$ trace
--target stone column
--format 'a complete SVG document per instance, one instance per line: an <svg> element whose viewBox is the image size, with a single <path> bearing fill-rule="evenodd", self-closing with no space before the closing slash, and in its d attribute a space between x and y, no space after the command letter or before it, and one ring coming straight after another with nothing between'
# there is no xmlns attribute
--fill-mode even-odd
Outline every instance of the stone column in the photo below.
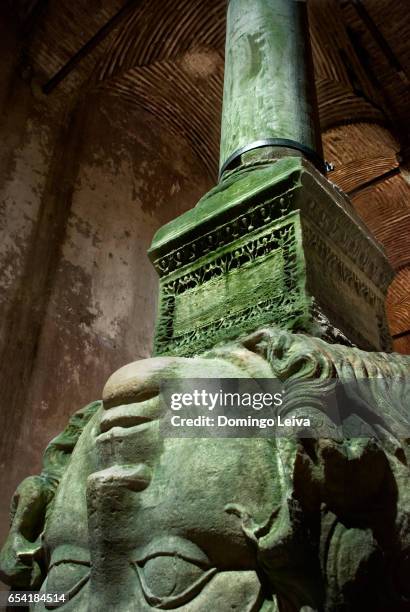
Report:
<svg viewBox="0 0 410 612"><path fill-rule="evenodd" d="M308 24L306 1L300 0L231 0L228 7L225 64L225 74L220 157L220 172L240 164L242 158L248 161L251 153L254 159L279 156L298 151L316 164L320 164L322 153Z"/></svg>

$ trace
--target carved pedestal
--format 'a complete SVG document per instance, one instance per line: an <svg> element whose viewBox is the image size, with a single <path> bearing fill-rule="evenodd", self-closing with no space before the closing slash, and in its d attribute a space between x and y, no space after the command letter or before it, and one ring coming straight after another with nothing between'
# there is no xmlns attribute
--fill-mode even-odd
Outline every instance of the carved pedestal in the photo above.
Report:
<svg viewBox="0 0 410 612"><path fill-rule="evenodd" d="M188 355L196 354L209 347L271 323L294 331L304 331L314 335L372 350L389 350L390 344L384 308L384 298L392 273L383 251L357 217L348 199L308 163L299 157L288 157L273 163L245 168L230 175L200 201L196 207L159 230L153 240L150 256L160 277L160 302L155 345L155 354Z"/></svg>

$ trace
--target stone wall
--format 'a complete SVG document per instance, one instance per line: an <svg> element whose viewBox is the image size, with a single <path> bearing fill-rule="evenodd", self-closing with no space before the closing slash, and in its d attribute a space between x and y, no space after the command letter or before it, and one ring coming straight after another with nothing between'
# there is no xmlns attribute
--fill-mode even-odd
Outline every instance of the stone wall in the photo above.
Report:
<svg viewBox="0 0 410 612"><path fill-rule="evenodd" d="M153 234L158 227L192 206L211 185L211 180L185 140L169 135L148 112L128 107L127 102L106 92L86 91L80 96L49 98L35 91L16 69L19 47L12 34L0 32L0 51L0 157L0 348L3 362L0 371L1 480L0 537L1 542L7 529L9 500L18 482L28 474L38 472L42 453L48 441L63 428L69 416L82 405L99 397L105 380L119 366L150 354L157 296L157 277L145 254Z"/></svg>

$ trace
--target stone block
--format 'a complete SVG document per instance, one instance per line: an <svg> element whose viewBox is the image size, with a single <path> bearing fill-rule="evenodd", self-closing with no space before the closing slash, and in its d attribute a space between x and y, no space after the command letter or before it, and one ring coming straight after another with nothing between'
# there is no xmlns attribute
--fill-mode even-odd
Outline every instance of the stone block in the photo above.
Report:
<svg viewBox="0 0 410 612"><path fill-rule="evenodd" d="M385 294L392 277L392 272L383 250L357 216L348 198L301 157L286 157L274 163L257 165L231 173L221 183L202 198L196 207L160 229L154 238L149 255L160 277L160 301L155 343L155 355L192 355L266 325L277 325L284 329L309 333L333 341L354 345L367 350L390 350L390 342L384 306Z"/></svg>

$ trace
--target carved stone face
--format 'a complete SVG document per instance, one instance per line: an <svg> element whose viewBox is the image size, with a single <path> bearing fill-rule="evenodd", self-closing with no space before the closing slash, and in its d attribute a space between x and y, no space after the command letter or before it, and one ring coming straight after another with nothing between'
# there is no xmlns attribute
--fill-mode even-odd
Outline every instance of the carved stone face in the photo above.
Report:
<svg viewBox="0 0 410 612"><path fill-rule="evenodd" d="M103 403L93 403L74 415L63 433L52 441L45 452L43 473L22 482L14 499L14 516L10 534L0 554L0 575L16 588L37 588L47 571L42 593L63 593L71 599L61 606L64 612L106 610L146 612L161 609L195 612L318 610L407 609L409 557L409 444L400 442L401 423L407 424L409 357L371 353L327 343L314 338L265 329L243 339L241 343L222 346L197 359L157 358L131 364L112 375L103 392ZM293 397L314 415L318 398L316 389L327 389L336 371L342 380L372 375L372 385L350 397L353 416L356 405L370 407L382 439L365 438L337 440L253 439L171 439L161 437L162 400L158 397L162 379L233 378L279 378L290 390L284 408L291 409ZM303 389L291 396L294 380L302 380ZM40 603L33 608L38 612L47 608Z"/></svg>
<svg viewBox="0 0 410 612"><path fill-rule="evenodd" d="M60 485L44 536L51 566L42 591L64 592L72 598L61 610L105 609L149 611L155 609L174 609L184 611L260 610L267 597L260 582L255 532L269 523L282 506L284 485L277 465L272 441L244 439L162 439L158 430L161 408L159 385L162 378L237 377L266 375L266 363L252 352L242 349L233 352L229 358L189 359L158 358L134 363L122 368L111 377L104 390L104 405L84 430Z"/></svg>

